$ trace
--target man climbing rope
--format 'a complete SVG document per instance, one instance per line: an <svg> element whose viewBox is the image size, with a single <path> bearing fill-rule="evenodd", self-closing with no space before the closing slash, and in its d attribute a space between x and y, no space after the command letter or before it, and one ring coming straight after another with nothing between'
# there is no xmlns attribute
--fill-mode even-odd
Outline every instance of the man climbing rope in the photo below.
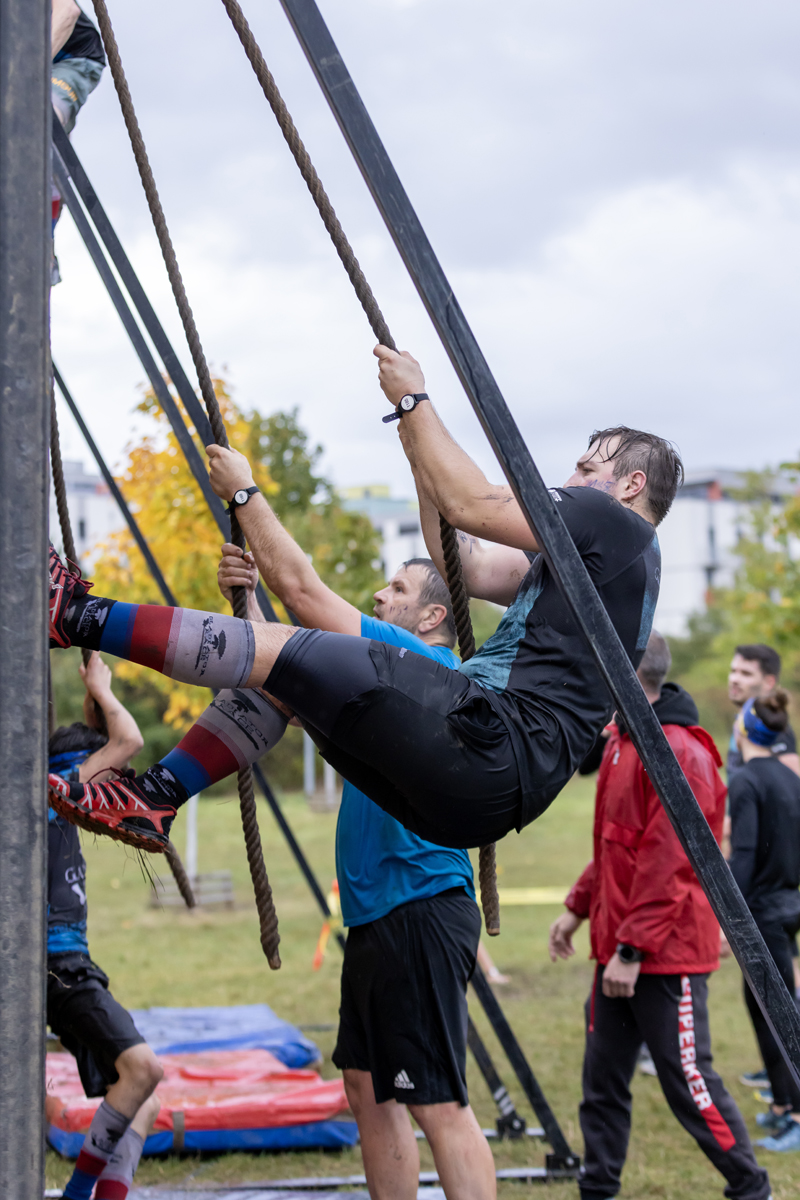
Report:
<svg viewBox="0 0 800 1200"><path fill-rule="evenodd" d="M425 1132L447 1200L489 1200L496 1192L493 1155L468 1102L466 1082L467 985L474 968L481 926L467 853L430 844L409 832L345 779L336 835L337 876L344 924L349 927L342 974L339 1034L332 1061L343 1071L346 1093L358 1124L367 1180L373 1200L415 1200L419 1178L419 1153L408 1113ZM456 634L447 587L431 561L419 558L403 564L384 588L375 593L374 617L364 615L325 585L306 556L265 503L250 545L258 545L266 585L303 624L401 647L455 669L459 665L452 649ZM248 593L248 618L256 625L264 620L254 595L258 575L253 556L227 544L218 574L220 588L229 600L231 587L244 586Z"/></svg>
<svg viewBox="0 0 800 1200"><path fill-rule="evenodd" d="M62 1195L69 1200L88 1200L96 1183L95 1200L125 1200L146 1139L160 1108L153 1093L164 1072L152 1051L136 1029L130 1015L110 994L107 975L90 959L87 938L86 866L76 828L50 810L48 845L47 1023L66 1049L75 1056L86 1096L104 1098L92 1121L74 1171ZM143 744L136 722L112 693L110 669L95 652L86 667L79 667L86 689L84 705L85 722L56 729L49 742L49 769L81 783L96 776L109 777L115 769L122 769ZM108 733L97 730L95 703L102 711Z"/></svg>
<svg viewBox="0 0 800 1200"><path fill-rule="evenodd" d="M52 0L51 37L52 62L51 75L51 102L58 118L67 133L72 133L79 112L99 82L106 62L100 33L74 0ZM52 237L61 213L62 197L55 185L51 184L52 217L51 232ZM61 282L57 259L53 253L51 272L51 285Z"/></svg>
<svg viewBox="0 0 800 1200"><path fill-rule="evenodd" d="M421 491L465 537L465 575L469 593L511 605L495 635L458 672L404 648L332 632L242 621L217 614L126 603L94 595L51 554L51 643L56 646L78 644L139 662L174 678L207 687L265 689L286 712L296 714L327 760L346 778L411 831L428 841L457 848L485 845L527 825L546 809L583 759L610 714L609 696L593 657L567 607L518 504L507 487L493 487L447 433L425 395L422 372L413 358L378 346L381 385L398 413L404 445ZM683 472L673 447L656 436L619 427L595 435L566 486L551 492L629 657L637 665L647 643L658 593L660 558L654 527L668 511ZM151 849L164 845L176 806L192 794L194 775L173 757L136 779L83 787L52 780L52 804L68 818ZM243 456L214 445L208 449L212 487L232 504L261 568L257 529L266 509ZM203 718L181 745L204 760L205 773L216 780L236 769L238 759L204 746ZM254 704L263 722L260 738L251 737L246 753L258 758L274 736L278 710L261 698Z"/></svg>
<svg viewBox="0 0 800 1200"><path fill-rule="evenodd" d="M573 934L587 917L590 922L592 954L598 965L586 1009L586 1038L580 1118L585 1147L585 1166L580 1182L581 1200L609 1200L618 1194L632 1124L630 1084L643 1040L651 1051L659 1081L674 1115L727 1181L726 1196L746 1200L770 1200L768 1174L757 1164L742 1116L712 1064L707 997L707 976L719 967L719 925L620 718L610 728L598 777L594 827L594 857L566 898L566 911L551 926L549 946L552 961L574 955ZM665 680L671 660L664 638L654 632L636 673L717 840L721 837L726 791L718 772L721 761L710 735L698 725L698 711L688 692Z"/></svg>

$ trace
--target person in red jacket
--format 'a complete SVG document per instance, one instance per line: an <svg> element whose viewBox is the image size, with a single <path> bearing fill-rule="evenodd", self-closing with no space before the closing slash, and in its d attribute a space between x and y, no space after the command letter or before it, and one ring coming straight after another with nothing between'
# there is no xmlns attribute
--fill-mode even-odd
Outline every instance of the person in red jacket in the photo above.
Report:
<svg viewBox="0 0 800 1200"><path fill-rule="evenodd" d="M585 1164L580 1183L581 1200L610 1200L619 1190L631 1127L631 1081L642 1042L650 1049L662 1089L673 1113L728 1182L724 1195L737 1200L769 1200L768 1173L757 1165L741 1113L712 1066L707 1001L707 975L719 966L720 931L716 919L619 716L610 727L598 777L594 826L594 857L568 895L565 912L551 927L549 945L552 961L575 954L571 938L584 919L589 919L592 953L598 964L592 991L586 1005L587 1029L580 1119L585 1145ZM674 683L663 683L671 662L665 639L653 631L637 674L718 842L722 835L726 790L717 771L722 762L710 735L700 727L693 698Z"/></svg>

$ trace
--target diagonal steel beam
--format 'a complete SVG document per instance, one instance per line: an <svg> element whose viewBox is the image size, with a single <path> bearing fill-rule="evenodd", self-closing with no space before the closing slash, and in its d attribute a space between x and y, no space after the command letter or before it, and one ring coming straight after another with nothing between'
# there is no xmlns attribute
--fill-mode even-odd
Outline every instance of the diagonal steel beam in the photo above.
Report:
<svg viewBox="0 0 800 1200"><path fill-rule="evenodd" d="M279 0L289 20L499 462L574 617L588 643L651 780L791 1070L800 1086L800 1013L774 963L637 678L631 664L515 422L314 0Z"/></svg>
<svg viewBox="0 0 800 1200"><path fill-rule="evenodd" d="M159 403L167 417L196 482L225 541L230 541L230 522L222 502L212 489L204 461L185 424L183 418L95 235L73 187L58 149L53 146L53 173L56 184L104 284L115 308L145 371ZM259 605L266 618L273 621L278 620L263 586L260 582L256 593ZM193 403L199 407L196 395Z"/></svg>

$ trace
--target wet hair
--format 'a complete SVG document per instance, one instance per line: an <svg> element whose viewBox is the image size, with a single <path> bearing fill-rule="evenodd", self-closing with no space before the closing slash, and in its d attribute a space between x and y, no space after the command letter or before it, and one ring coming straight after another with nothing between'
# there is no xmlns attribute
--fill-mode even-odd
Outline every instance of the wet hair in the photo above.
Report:
<svg viewBox="0 0 800 1200"><path fill-rule="evenodd" d="M754 712L761 722L770 730L778 734L784 731L788 724L788 713L789 697L786 691L777 687L774 692L764 700L754 700L752 706Z"/></svg>
<svg viewBox="0 0 800 1200"><path fill-rule="evenodd" d="M442 631L446 636L446 644L451 648L455 646L456 640L456 629L449 590L445 581L432 560L427 558L413 558L401 564L405 568L417 566L423 568L427 574L420 590L419 601L420 608L432 604L444 606L446 610L446 616L440 627Z"/></svg>
<svg viewBox="0 0 800 1200"><path fill-rule="evenodd" d="M653 629L643 656L636 673L648 693L660 693L663 684L672 662L671 655L668 644L661 634Z"/></svg>
<svg viewBox="0 0 800 1200"><path fill-rule="evenodd" d="M619 438L618 444L608 458L614 462L614 478L618 479L637 470L643 471L647 478L645 490L648 504L658 525L668 513L684 477L684 469L679 453L671 443L651 433L632 429L626 426L616 426L593 432L589 440L589 449L595 443Z"/></svg>
<svg viewBox="0 0 800 1200"><path fill-rule="evenodd" d="M765 644L744 644L736 647L735 653L750 662L758 662L764 675L772 675L779 679L781 671L781 658L777 651Z"/></svg>
<svg viewBox="0 0 800 1200"><path fill-rule="evenodd" d="M108 736L80 722L76 722L68 726L62 726L56 729L49 739L48 753L50 757L61 754L78 752L87 750L92 754L108 743Z"/></svg>

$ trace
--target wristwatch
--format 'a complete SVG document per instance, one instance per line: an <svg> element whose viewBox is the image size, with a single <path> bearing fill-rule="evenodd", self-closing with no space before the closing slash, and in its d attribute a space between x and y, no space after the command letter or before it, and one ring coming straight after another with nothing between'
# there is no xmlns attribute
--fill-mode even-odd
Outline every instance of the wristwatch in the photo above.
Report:
<svg viewBox="0 0 800 1200"><path fill-rule="evenodd" d="M394 413L387 415L382 418L383 423L387 423L399 419L403 416L412 411L422 400L429 400L428 394L424 393L406 394L400 400Z"/></svg>
<svg viewBox="0 0 800 1200"><path fill-rule="evenodd" d="M644 952L628 944L622 943L618 943L616 947L616 952L621 962L626 964L639 963L643 961L645 957Z"/></svg>
<svg viewBox="0 0 800 1200"><path fill-rule="evenodd" d="M240 489L235 492L226 511L228 515L232 515L235 509L246 504L252 495L260 491L256 485L246 489Z"/></svg>

